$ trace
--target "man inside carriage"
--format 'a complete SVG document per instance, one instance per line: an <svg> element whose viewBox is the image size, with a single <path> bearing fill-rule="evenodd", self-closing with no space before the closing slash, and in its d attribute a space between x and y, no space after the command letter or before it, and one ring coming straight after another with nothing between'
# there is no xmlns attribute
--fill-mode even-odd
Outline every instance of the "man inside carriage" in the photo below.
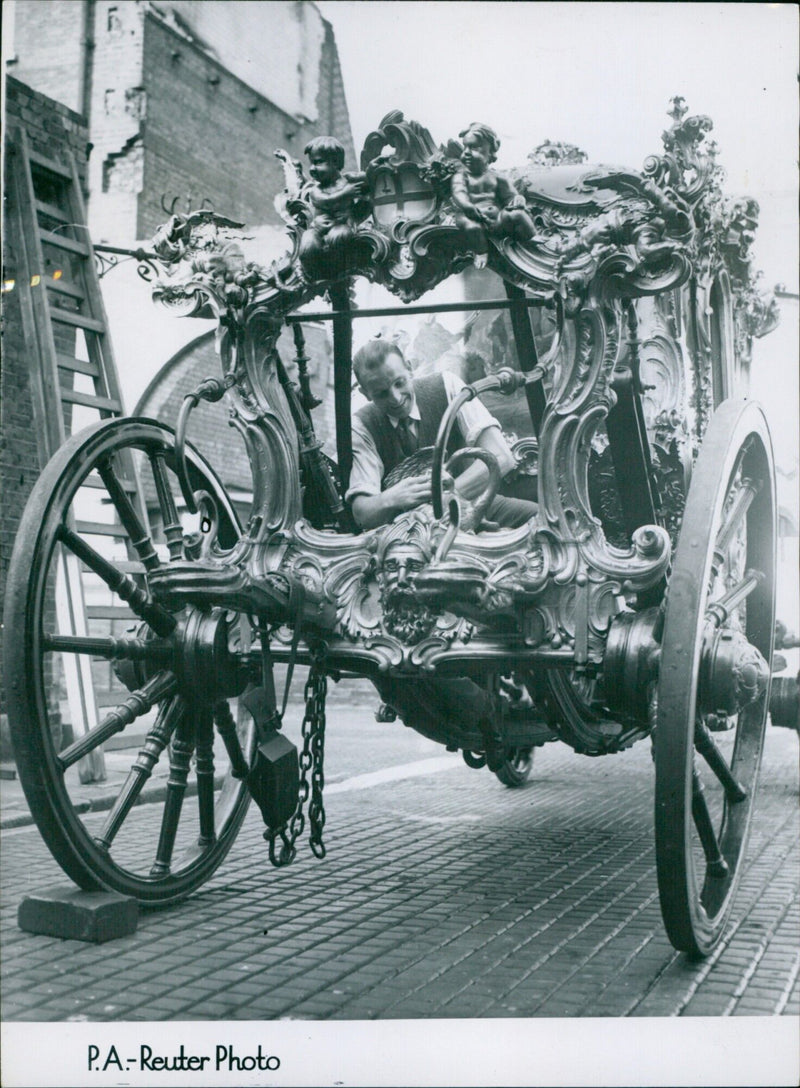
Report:
<svg viewBox="0 0 800 1088"><path fill-rule="evenodd" d="M352 431L352 467L347 497L359 528L370 529L389 522L399 514L431 501L430 453L447 407L465 386L453 372L445 371L414 379L410 365L394 340L377 337L367 342L354 356L353 368L361 392L369 403L354 413ZM448 448L448 455L465 446L481 448L496 458L502 478L515 468L515 460L498 422L477 397L463 405L457 415ZM497 494L486 512L486 523L513 528L526 524L537 512L537 505L529 500ZM484 464L475 459L454 481L458 495L469 502L477 498L486 487L488 473Z"/></svg>

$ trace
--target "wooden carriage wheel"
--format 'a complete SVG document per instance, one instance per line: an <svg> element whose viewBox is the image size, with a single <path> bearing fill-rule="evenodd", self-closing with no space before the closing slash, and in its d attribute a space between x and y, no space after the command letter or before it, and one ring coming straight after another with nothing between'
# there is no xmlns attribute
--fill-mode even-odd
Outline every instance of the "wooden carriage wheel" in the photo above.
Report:
<svg viewBox="0 0 800 1088"><path fill-rule="evenodd" d="M718 408L706 433L692 478L669 585L661 648L655 740L655 834L659 892L666 930L674 947L698 955L708 954L722 936L742 869L759 770L768 705L774 623L775 516L772 452L766 421L757 405L730 401Z"/></svg>
<svg viewBox="0 0 800 1088"><path fill-rule="evenodd" d="M84 889L106 888L136 897L143 904L161 905L188 895L213 873L231 847L250 800L243 780L253 743L252 720L243 714L239 724L231 700L243 687L236 659L236 620L215 608L168 611L153 601L147 588L153 571L180 559L185 545L175 467L172 432L159 422L132 419L105 421L69 439L45 468L28 502L9 571L5 621L5 667L12 735L20 778L33 816L50 850L65 872ZM135 745L116 757L128 770L122 786L110 792L102 811L90 813L79 780L108 743L133 734ZM216 508L216 540L232 548L240 534L236 515L216 475L196 452L187 448L190 484L209 495L209 509ZM170 764L161 823L144 818L137 805L159 758ZM155 544L134 487L137 481L163 524L167 547Z"/></svg>

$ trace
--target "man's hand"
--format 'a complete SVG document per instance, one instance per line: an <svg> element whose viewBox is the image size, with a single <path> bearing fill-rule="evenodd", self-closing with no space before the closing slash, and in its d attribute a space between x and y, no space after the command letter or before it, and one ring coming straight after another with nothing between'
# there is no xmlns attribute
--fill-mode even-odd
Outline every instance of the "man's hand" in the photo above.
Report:
<svg viewBox="0 0 800 1088"><path fill-rule="evenodd" d="M426 475L409 477L399 481L383 493L385 500L399 512L409 510L431 500L431 485L430 476Z"/></svg>
<svg viewBox="0 0 800 1088"><path fill-rule="evenodd" d="M431 500L431 487L429 475L404 478L378 495L357 495L352 502L352 510L356 521L362 530L371 529L390 521L398 514L415 508Z"/></svg>

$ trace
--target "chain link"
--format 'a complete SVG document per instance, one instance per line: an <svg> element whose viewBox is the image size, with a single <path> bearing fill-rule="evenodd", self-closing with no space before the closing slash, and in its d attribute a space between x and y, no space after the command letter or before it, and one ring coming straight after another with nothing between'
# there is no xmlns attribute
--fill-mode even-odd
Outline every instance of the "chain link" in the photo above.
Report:
<svg viewBox="0 0 800 1088"><path fill-rule="evenodd" d="M325 711L327 688L327 678L321 661L319 667L312 667L314 712L315 725L311 733L312 775L309 814L310 830L309 841L310 847L315 856L321 860L327 853L322 838L326 818L323 803L324 777L324 747L326 720Z"/></svg>
<svg viewBox="0 0 800 1088"><path fill-rule="evenodd" d="M312 649L312 663L304 690L305 710L302 725L303 746L299 756L300 778L297 807L285 828L264 833L268 840L270 861L277 868L292 863L296 855L296 841L303 833L306 821L304 806L309 799L310 847L315 856L321 859L325 857L326 851L322 839L325 817L323 802L324 776L324 735L326 723L325 710L327 683L324 661L324 649ZM281 840L280 851L276 844ZM309 786L309 771L312 775Z"/></svg>

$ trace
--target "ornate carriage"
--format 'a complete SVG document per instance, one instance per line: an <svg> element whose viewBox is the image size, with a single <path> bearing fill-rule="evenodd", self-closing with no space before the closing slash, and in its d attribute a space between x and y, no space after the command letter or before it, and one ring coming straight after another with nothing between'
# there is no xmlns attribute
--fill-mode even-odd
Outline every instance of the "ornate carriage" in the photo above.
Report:
<svg viewBox="0 0 800 1088"><path fill-rule="evenodd" d="M722 934L742 865L767 716L774 634L775 504L770 437L761 410L745 399L752 338L775 323L774 304L761 294L748 257L758 205L724 196L707 117L691 117L675 99L663 150L639 171L588 165L577 148L547 143L508 178L490 171L479 138L437 146L423 126L391 113L365 143L359 175L346 175L323 147L313 181L282 151L287 181L280 203L293 249L269 268L245 260L233 223L206 212L172 217L154 241L164 269L154 294L177 313L217 316L222 371L187 398L175 428L144 418L105 421L69 439L42 473L24 518L10 573L6 615L10 714L20 773L35 818L55 858L78 885L116 889L154 906L186 896L217 868L237 835L251 794L262 808L273 863L290 862L308 814L312 850L322 856L325 678L367 677L377 685L384 710L516 787L526 780L535 748L559 739L585 755L615 754L643 737L654 740L657 879L667 931L676 948L707 954ZM357 533L343 497L351 462L352 327L362 317L458 310L506 315L512 335L506 357L451 402L430 455L433 502L368 532ZM530 424L517 443L516 491L539 502L536 517L515 530L482 521L499 480L490 453L461 450L487 464L485 494L472 506L455 489L445 448L456 414L467 398L486 393L518 399ZM185 440L188 415L199 401L224 398L253 470L253 506L244 527L214 470ZM116 733L146 731L124 786L102 821L89 824L72 794L76 768ZM314 433L301 325L311 319L332 323L338 464L325 457ZM107 660L127 690L106 716L60 729L51 690L60 672ZM123 638L93 633L62 604L88 592L91 579L127 604L137 621ZM310 664L301 755L282 733L275 662ZM152 844L143 839L134 815L144 784L162 753L170 766L162 823ZM415 301L446 278L471 267L493 285L488 297L420 307ZM394 307L356 308L352 286L358 276L383 286L401 301ZM291 381L276 344L287 324L296 335L298 382ZM127 536L125 549L109 550L106 518ZM79 505L94 500L94 521Z"/></svg>

